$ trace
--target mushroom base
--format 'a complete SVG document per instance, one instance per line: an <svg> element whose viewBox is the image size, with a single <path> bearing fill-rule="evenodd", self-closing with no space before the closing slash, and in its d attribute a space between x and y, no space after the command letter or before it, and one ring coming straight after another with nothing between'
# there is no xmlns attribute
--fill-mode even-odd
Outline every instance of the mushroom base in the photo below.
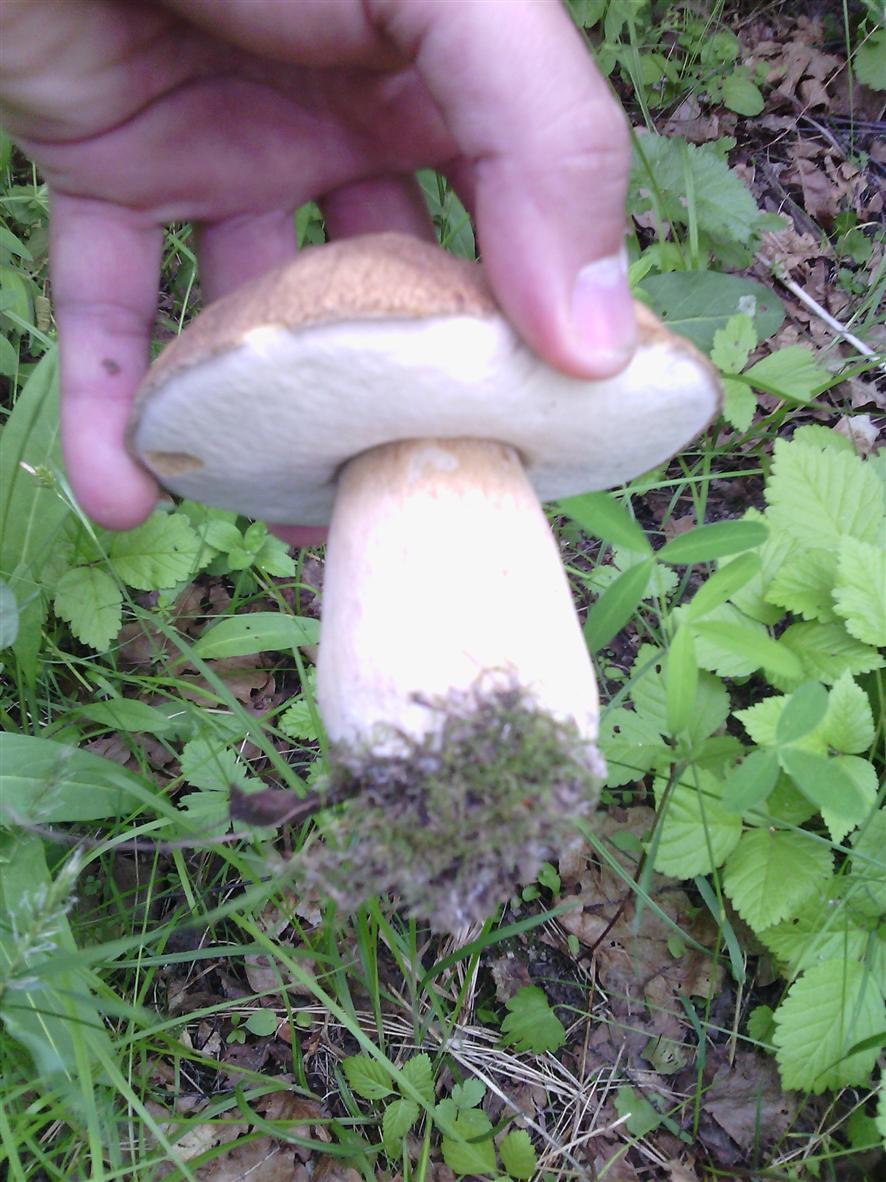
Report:
<svg viewBox="0 0 886 1182"><path fill-rule="evenodd" d="M572 723L558 721L528 704L519 690L497 690L490 693L465 695L429 706L440 715L433 739L398 735L398 742L377 744L374 750L340 746L334 748L330 788L337 798L349 798L339 813L328 816L321 838L302 855L302 868L308 880L349 910L373 894L395 894L410 915L428 919L435 930L453 932L471 922L483 920L521 884L533 880L544 860L557 857L577 838L573 822L594 808L605 768L595 746ZM398 754L378 754L379 748Z"/></svg>

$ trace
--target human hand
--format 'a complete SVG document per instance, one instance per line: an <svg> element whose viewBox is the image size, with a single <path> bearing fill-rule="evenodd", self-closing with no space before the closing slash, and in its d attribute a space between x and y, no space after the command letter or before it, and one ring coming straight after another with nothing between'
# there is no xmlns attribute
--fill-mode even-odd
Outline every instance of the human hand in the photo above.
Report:
<svg viewBox="0 0 886 1182"><path fill-rule="evenodd" d="M127 454L122 438L132 399L146 368L157 297L163 224L190 219L197 228L203 294L210 301L291 256L295 249L292 210L310 198L321 201L330 238L389 228L430 236L432 232L411 174L419 167L436 166L448 176L474 216L485 268L499 303L526 340L552 364L575 375L606 376L626 364L634 343L634 325L622 249L629 150L626 123L557 0L298 0L5 0L0 11L0 114L9 133L38 164L50 188L52 284L60 348L63 444L70 481L85 511L107 528L129 528L149 514L157 486ZM289 540L309 540L308 533L289 530Z"/></svg>

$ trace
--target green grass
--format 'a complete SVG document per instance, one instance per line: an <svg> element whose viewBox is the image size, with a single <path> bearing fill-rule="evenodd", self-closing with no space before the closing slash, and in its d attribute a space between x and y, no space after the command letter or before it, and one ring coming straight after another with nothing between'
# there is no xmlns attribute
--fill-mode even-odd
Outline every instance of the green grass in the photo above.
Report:
<svg viewBox="0 0 886 1182"><path fill-rule="evenodd" d="M53 440L52 381L36 366L53 336L46 315L46 195L30 165L1 151L0 214L25 251L2 256L10 296L0 308L8 383L3 420L46 379L33 430L15 451L39 471L18 485L3 576L26 557L35 569L29 591L15 584L21 623L35 639L31 651L4 652L0 699L2 737L38 741L8 757L0 852L0 1173L18 1180L209 1179L237 1142L244 1172L273 1153L331 1158L365 1178L429 1178L442 1152L459 1161L447 1102L465 1080L480 1080L496 1135L526 1125L537 1155L536 1176L580 1176L593 1150L599 1178L612 1176L621 1158L647 1162L706 1150L702 1134L729 1068L754 1072L763 1098L739 1168L778 1178L873 1177L879 1028L838 1048L838 1061L872 1060L847 1077L829 1061L824 1087L800 1086L794 1112L778 1125L774 1012L808 969L766 949L779 922L752 932L731 883L737 871L716 844L763 831L795 836L831 860L834 878L815 882L813 946L876 975L883 918L881 846L875 840L884 797L883 669L856 672L843 732L806 717L797 679L735 664L757 624L790 668L780 636L801 617L739 620L733 646L713 657L696 596L734 562L760 556L756 543L721 552L686 527L739 516L779 474L772 447L800 427L854 413L846 395L755 384L750 356L736 359L733 295L706 296L701 307L677 302L681 274L747 270L768 223L724 162L729 145L701 149L639 137L630 209L641 218L630 243L633 280L663 313L696 325L702 347L733 351L724 369L754 401L751 420L719 424L669 467L639 480L607 504L551 513L600 674L611 775L599 816L578 826L587 846L515 893L508 906L450 938L434 934L385 896L344 911L297 876L291 858L315 830L309 818L287 826L228 825L228 789L278 788L302 799L328 772L314 697L309 637L218 664L199 653L208 626L255 610L309 620L315 611L316 556L300 552L289 567L240 521L238 543L214 551L196 575L150 591L126 581L109 535L93 531L69 504ZM592 2L571 4L619 86L632 88L635 120L653 130L686 94L719 97L738 63L718 4L709 17ZM827 775L875 768L873 795L862 785L863 815L842 831L822 818L786 772L756 815L721 812L733 769L765 743L738 714L779 693ZM886 282L879 231L845 221L821 236L853 298L843 323L864 340L875 330ZM50 605L59 562L99 572L118 592L126 636L90 647ZM166 233L160 338L180 330L200 303L189 226ZM529 984L541 985L565 1030L566 1045L520 1051L508 1034L509 1001ZM440 178L428 173L420 180L444 245L469 257L475 248L467 214ZM358 1055L376 1066L391 1095L377 1100L354 1090L345 1062ZM411 1133L384 1145L384 1108L395 1097L419 1106ZM752 348L776 354L778 324L756 307ZM427 1053L437 1090L433 1100L417 1090L404 1064ZM861 1012L870 1000L847 969L829 988ZM816 462L866 486L875 464L836 459ZM298 211L299 241L317 242L323 223L315 206ZM627 753L613 739L639 717L645 739ZM777 720L779 768L792 766L786 725ZM156 713L121 721L119 702L144 702ZM851 46L871 33L871 15L846 25ZM677 537L698 549L670 562L662 544ZM873 363L847 354L844 370L869 374ZM186 520L198 541L208 536L205 518ZM83 712L98 701L112 704L105 719ZM865 709L871 731L847 736ZM748 608L752 580L734 592ZM600 621L618 625L601 644ZM73 748L108 762L79 762Z"/></svg>

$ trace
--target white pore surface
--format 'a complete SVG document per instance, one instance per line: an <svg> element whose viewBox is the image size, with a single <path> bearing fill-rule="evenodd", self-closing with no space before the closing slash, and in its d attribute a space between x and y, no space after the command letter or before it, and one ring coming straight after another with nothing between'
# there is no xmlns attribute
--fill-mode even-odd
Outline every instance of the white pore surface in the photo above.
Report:
<svg viewBox="0 0 886 1182"><path fill-rule="evenodd" d="M664 343L641 348L626 371L607 382L586 382L555 372L530 352L501 317L449 317L396 323L373 321L312 327L294 333L278 326L253 330L240 347L176 376L145 400L133 438L134 448L172 492L277 523L326 524L331 517L337 471L350 458L382 443L401 439L469 437L507 442L517 450L541 501L618 485L668 458L705 426L717 407L717 394L711 379L689 355ZM193 456L200 465L174 474L153 463L151 452Z"/></svg>

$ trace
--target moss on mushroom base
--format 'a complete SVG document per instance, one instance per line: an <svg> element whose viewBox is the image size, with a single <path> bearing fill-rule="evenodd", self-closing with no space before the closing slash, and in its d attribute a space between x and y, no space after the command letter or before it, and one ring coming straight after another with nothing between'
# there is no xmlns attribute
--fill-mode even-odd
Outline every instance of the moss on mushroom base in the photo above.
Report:
<svg viewBox="0 0 886 1182"><path fill-rule="evenodd" d="M350 799L323 827L323 838L309 847L301 858L306 878L349 910L372 894L395 894L410 915L427 918L436 930L454 931L467 923L484 919L521 884L533 880L543 860L557 857L576 837L573 821L595 806L605 768L594 744L582 737L574 723L559 721L533 708L518 689L453 696L444 702L421 703L439 713L439 727L422 741L403 735L376 745L391 754L341 747L334 748L330 790Z"/></svg>

